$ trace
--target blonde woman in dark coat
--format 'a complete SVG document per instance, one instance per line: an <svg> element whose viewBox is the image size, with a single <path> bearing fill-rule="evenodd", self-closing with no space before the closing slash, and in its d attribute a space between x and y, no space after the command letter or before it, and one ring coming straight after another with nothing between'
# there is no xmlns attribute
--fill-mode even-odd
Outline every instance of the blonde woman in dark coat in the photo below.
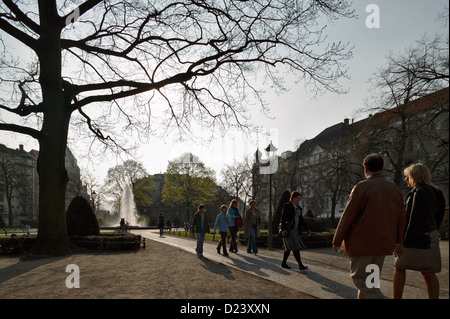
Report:
<svg viewBox="0 0 450 319"><path fill-rule="evenodd" d="M429 297L431 299L439 299L439 282L435 273L441 272L441 258L439 244L439 234L438 230L443 218L445 207L445 199L441 191L432 186L430 170L424 165L420 163L414 164L404 170L405 180L408 186L412 188L406 199L406 225L404 235L403 245L396 249L395 254L396 255L393 281L394 289L394 299L400 299L402 298L406 277L406 269L420 271L424 279Z"/></svg>

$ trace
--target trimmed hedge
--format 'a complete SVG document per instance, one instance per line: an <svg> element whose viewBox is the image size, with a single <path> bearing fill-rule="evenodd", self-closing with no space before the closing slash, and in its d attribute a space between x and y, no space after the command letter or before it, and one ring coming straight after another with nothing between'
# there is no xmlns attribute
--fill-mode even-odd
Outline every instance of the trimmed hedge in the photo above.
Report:
<svg viewBox="0 0 450 319"><path fill-rule="evenodd" d="M69 236L83 236L100 235L100 230L98 222L90 202L85 198L81 196L77 196L73 198L67 210L66 214L66 218L67 232Z"/></svg>
<svg viewBox="0 0 450 319"><path fill-rule="evenodd" d="M304 233L301 237L302 242L304 243L307 248L328 247L332 247L332 242L334 235L327 232L324 232L320 233L313 233L309 236L305 235Z"/></svg>
<svg viewBox="0 0 450 319"><path fill-rule="evenodd" d="M140 249L142 240L141 235L129 234L101 234L97 236L69 236L70 241L79 247L91 250L119 251L122 250L135 250ZM25 235L27 236L22 236L0 237L0 254L21 254L26 251L29 251L35 242L36 235Z"/></svg>
<svg viewBox="0 0 450 319"><path fill-rule="evenodd" d="M321 233L326 231L325 225L324 224L321 219L319 219L311 217L303 217L303 218L305 222L308 226L312 232L317 232Z"/></svg>
<svg viewBox="0 0 450 319"><path fill-rule="evenodd" d="M13 235L9 237L0 237L0 254L20 254L26 251L30 250L34 243L37 235L31 235L21 236Z"/></svg>
<svg viewBox="0 0 450 319"><path fill-rule="evenodd" d="M70 240L75 244L80 247L86 248L92 250L106 250L110 251L125 250L134 250L139 249L142 240L141 235L129 234L102 234L98 236L70 236Z"/></svg>

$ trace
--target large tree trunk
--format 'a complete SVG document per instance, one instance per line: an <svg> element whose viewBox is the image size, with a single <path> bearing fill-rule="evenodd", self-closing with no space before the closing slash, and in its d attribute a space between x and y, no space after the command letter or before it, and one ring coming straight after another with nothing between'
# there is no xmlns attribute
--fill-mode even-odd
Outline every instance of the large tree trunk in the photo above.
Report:
<svg viewBox="0 0 450 319"><path fill-rule="evenodd" d="M65 207L65 193L68 180L68 176L65 166L65 154L70 114L66 107L62 87L61 64L60 28L57 24L58 18L55 2L51 1L40 1L39 5L42 33L41 31L39 58L41 71L39 80L41 86L44 111L44 119L39 140L40 148L37 166L39 177L39 214L38 235L35 244L32 249L32 253L38 255L47 255L60 256L70 253L66 224Z"/></svg>
<svg viewBox="0 0 450 319"><path fill-rule="evenodd" d="M38 255L49 255L58 256L65 255L70 253L66 226L65 205L65 194L68 177L64 164L65 158L66 139L61 135L57 135L44 137L40 142L40 150L38 162L39 182L39 215L38 234L35 245L33 246L32 253ZM48 125L52 128L52 131L59 131L63 130L61 123L55 122Z"/></svg>

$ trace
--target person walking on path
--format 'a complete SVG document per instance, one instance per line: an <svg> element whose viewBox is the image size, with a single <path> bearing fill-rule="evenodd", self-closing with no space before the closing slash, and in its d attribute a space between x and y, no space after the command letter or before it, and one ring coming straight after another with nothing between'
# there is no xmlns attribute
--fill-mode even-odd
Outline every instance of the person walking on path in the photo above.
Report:
<svg viewBox="0 0 450 319"><path fill-rule="evenodd" d="M259 210L256 207L256 201L252 199L249 203L250 208L246 211L244 221L244 236L248 241L247 249L247 253L252 253L252 251L255 255L258 253L258 249L257 245L256 240L260 235L261 223L261 218Z"/></svg>
<svg viewBox="0 0 450 319"><path fill-rule="evenodd" d="M164 229L164 214L165 213L161 212L158 219L158 227L160 231L160 237L164 236L163 235Z"/></svg>
<svg viewBox="0 0 450 319"><path fill-rule="evenodd" d="M230 204L227 212L228 220L228 225L231 237L230 249L228 250L231 252L237 253L238 251L236 240L237 230L238 232L238 227L236 227L235 222L236 216L240 215L240 211L238 207L238 201L235 199L233 199Z"/></svg>
<svg viewBox="0 0 450 319"><path fill-rule="evenodd" d="M302 216L302 211L299 202L301 198L301 194L296 191L291 193L290 201L284 205L281 217L281 234L283 238L284 248L284 255L282 265L283 268L290 269L286 262L292 250L300 270L305 270L309 267L303 265L300 255L300 250L306 248L301 240L302 227L304 227L310 236L311 232L308 226Z"/></svg>
<svg viewBox="0 0 450 319"><path fill-rule="evenodd" d="M214 228L214 234L217 228L218 230L219 228L219 234L220 232L221 239L217 247L217 251L219 255L220 253L221 248L223 248L223 255L225 256L229 256L227 252L226 245L226 240L228 229L228 216L226 215L227 211L227 206L222 204L221 209L221 213L217 216Z"/></svg>
<svg viewBox="0 0 450 319"><path fill-rule="evenodd" d="M341 253L348 255L350 259L350 269L351 277L358 290L358 299L380 299L385 298L380 289L376 287L369 288L366 282L368 274L365 269L369 264L376 265L381 273L385 256L393 254L394 250L402 244L405 221L405 209L403 203L403 196L399 187L385 178L382 173L384 161L380 154L370 154L364 158L363 164L366 180L360 182L353 187L345 208L338 225L333 240L333 247L336 252L341 246Z"/></svg>
<svg viewBox="0 0 450 319"><path fill-rule="evenodd" d="M428 168L424 165L419 163L410 166L404 170L405 180L408 186L412 188L406 199L406 225L404 233L403 247L399 247L395 252L395 257L393 283L393 291L394 299L401 299L403 294L406 277L406 269L413 270L421 272L425 282L429 298L434 299L439 299L439 282L437 278L436 273L440 272L442 265L439 244L439 228L443 218L445 209L445 199L442 192L433 186L431 180L431 174Z"/></svg>
<svg viewBox="0 0 450 319"><path fill-rule="evenodd" d="M198 211L194 214L192 224L192 230L197 236L197 243L196 250L197 256L202 256L203 254L203 246L205 235L209 230L209 226L208 219L204 205L199 205L198 207Z"/></svg>

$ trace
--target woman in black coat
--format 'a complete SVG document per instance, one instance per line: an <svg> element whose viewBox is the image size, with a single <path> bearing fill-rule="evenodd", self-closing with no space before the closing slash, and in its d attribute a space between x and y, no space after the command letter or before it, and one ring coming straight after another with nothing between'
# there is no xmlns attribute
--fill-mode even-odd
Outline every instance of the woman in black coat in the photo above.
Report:
<svg viewBox="0 0 450 319"><path fill-rule="evenodd" d="M288 269L292 268L286 263L292 249L295 258L298 263L300 271L309 268L301 263L300 249L306 248L305 247L300 238L302 231L302 226L307 231L309 236L311 232L303 218L301 208L298 204L301 198L301 193L294 191L291 195L290 201L284 205L281 218L281 234L283 238L284 246L285 250L282 264L281 266Z"/></svg>
<svg viewBox="0 0 450 319"><path fill-rule="evenodd" d="M432 185L431 178L431 172L425 165L418 163L410 166L404 170L405 180L408 186L412 188L406 199L406 225L404 233L404 237L403 246L396 247L395 253L394 272L393 282L394 286L393 295L395 299L402 299L406 276L406 270L413 270L421 272L426 284L428 295L430 299L435 299L439 298L439 283L436 273L441 271L442 264L439 243L440 232L438 231L444 215L445 207L445 199L443 193Z"/></svg>

